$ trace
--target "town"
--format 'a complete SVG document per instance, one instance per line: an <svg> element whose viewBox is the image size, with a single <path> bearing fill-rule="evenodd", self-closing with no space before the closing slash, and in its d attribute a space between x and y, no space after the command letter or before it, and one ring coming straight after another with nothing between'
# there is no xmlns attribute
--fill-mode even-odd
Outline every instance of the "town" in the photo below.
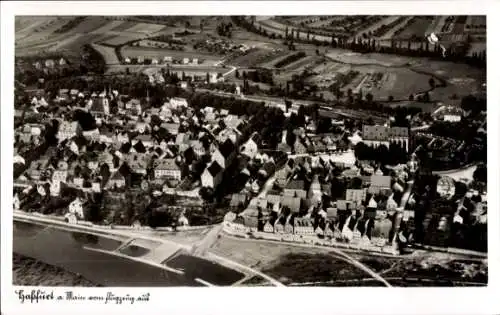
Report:
<svg viewBox="0 0 500 315"><path fill-rule="evenodd" d="M484 253L487 249L486 103L484 82L476 82L478 92L462 94L452 87L455 81L434 76L424 79L425 93L418 89L385 95L379 86L394 77L379 70L364 73L348 69L335 78L327 77L333 70L329 54L308 41L311 34L276 31L274 23L287 23L288 17L262 21L233 17L227 22L217 22L217 37L192 42L196 51L204 50L223 55L222 63L186 51L187 38L208 30L184 23L172 37L160 34L152 27L149 36L114 45L104 41L82 45L79 65L58 52L45 56L16 57L14 168L14 212L53 218L73 225L106 226L116 229L183 231L193 227L221 225L222 233L244 239L256 239L354 250L399 256L419 249L457 253ZM239 28L257 33L275 30L287 43L262 61L281 60L268 67L243 66L243 60L258 49L251 45L230 41ZM304 61L303 57L316 67L295 72L286 82L282 81L291 66ZM335 48L358 50L373 47L370 43L338 43ZM101 26L143 22L104 18ZM480 54L467 58L468 66L482 69ZM415 21L397 20L398 25L426 22L417 17ZM457 62L461 55L457 48L448 62ZM293 22L298 28L320 20ZM452 91L449 97L439 99L442 90ZM358 23L351 21L352 32L360 31ZM138 54L141 50L156 51L154 55ZM299 45L311 46L312 53Z"/></svg>

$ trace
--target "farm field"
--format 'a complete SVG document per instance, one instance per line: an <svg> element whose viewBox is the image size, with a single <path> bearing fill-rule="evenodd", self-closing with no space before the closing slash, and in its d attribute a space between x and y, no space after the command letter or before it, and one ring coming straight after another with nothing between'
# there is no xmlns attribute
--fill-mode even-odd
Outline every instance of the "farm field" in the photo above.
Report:
<svg viewBox="0 0 500 315"><path fill-rule="evenodd" d="M416 17L411 24L402 31L399 35L395 36L395 38L400 39L409 39L413 37L422 38L426 35L427 30L431 24L432 24L435 19L431 17Z"/></svg>
<svg viewBox="0 0 500 315"><path fill-rule="evenodd" d="M377 29L384 24L387 25L395 21L398 17L399 16L388 16L377 22L365 28L360 29L355 35L355 37L359 37L362 36L363 33L367 33L375 31Z"/></svg>
<svg viewBox="0 0 500 315"><path fill-rule="evenodd" d="M141 56L147 58L155 58L162 61L165 56L170 56L174 58L182 58L186 57L191 58L196 58L203 59L203 65L213 65L220 61L222 58L220 59L213 55L195 52L176 51L158 48L140 47L124 46L126 47L122 47L121 52L123 56L131 58Z"/></svg>
<svg viewBox="0 0 500 315"><path fill-rule="evenodd" d="M383 39L391 39L394 37L394 33L407 23L411 18L412 17L404 17L401 22L397 24L386 32L386 33L379 38Z"/></svg>
<svg viewBox="0 0 500 315"><path fill-rule="evenodd" d="M92 44L92 47L102 55L107 65L114 64L119 64L120 62L115 52L114 48L109 47L97 44Z"/></svg>

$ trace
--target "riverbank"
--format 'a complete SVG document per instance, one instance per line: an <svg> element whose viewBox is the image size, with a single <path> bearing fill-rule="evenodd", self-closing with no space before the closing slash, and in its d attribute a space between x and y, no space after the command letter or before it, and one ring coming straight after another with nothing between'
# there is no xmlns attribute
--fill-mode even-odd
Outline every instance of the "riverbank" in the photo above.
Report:
<svg viewBox="0 0 500 315"><path fill-rule="evenodd" d="M73 287L77 286L82 287L97 287L98 285L80 275L65 270L65 269L44 263L38 260L25 256L19 254L13 253L13 264L12 269L13 285L26 286L31 286L35 285L44 286L64 286Z"/></svg>

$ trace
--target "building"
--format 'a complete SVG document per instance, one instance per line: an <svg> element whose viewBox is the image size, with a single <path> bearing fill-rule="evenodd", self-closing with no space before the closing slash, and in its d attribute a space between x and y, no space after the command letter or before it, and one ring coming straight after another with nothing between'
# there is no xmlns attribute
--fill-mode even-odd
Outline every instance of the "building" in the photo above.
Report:
<svg viewBox="0 0 500 315"><path fill-rule="evenodd" d="M155 178L174 179L180 181L182 178L181 171L180 167L176 164L175 159L161 159L155 161L154 172L154 174Z"/></svg>
<svg viewBox="0 0 500 315"><path fill-rule="evenodd" d="M377 194L389 192L391 191L391 178L390 176L378 175L372 175L371 178L371 183L368 189L368 192L372 194Z"/></svg>
<svg viewBox="0 0 500 315"><path fill-rule="evenodd" d="M305 199L307 197L307 193L305 189L305 185L304 181L300 180L291 180L284 189L284 196L296 197Z"/></svg>
<svg viewBox="0 0 500 315"><path fill-rule="evenodd" d="M212 160L217 162L221 167L225 169L232 161L235 156L236 152L235 151L235 147L232 141L228 139L227 139L213 152L212 156Z"/></svg>
<svg viewBox="0 0 500 315"><path fill-rule="evenodd" d="M124 187L126 183L125 178L119 171L115 171L110 177L107 184L106 183L107 188L112 188L110 189L116 188L120 188Z"/></svg>
<svg viewBox="0 0 500 315"><path fill-rule="evenodd" d="M397 144L404 148L408 151L409 147L409 129L402 127L390 127L378 125L364 125L362 134L363 142L367 145L373 147L377 147L383 145L389 148L389 144L393 143Z"/></svg>
<svg viewBox="0 0 500 315"><path fill-rule="evenodd" d="M254 133L250 138L250 139L245 142L242 146L241 149L241 153L253 159L257 154L259 149L260 140L260 136L258 133Z"/></svg>
<svg viewBox="0 0 500 315"><path fill-rule="evenodd" d="M304 217L302 218L295 218L294 223L294 234L303 235L314 235L315 233L313 223L310 218Z"/></svg>
<svg viewBox="0 0 500 315"><path fill-rule="evenodd" d="M59 126L57 137L59 142L62 142L67 139L70 139L81 134L82 130L78 122L74 121L72 122L62 121Z"/></svg>
<svg viewBox="0 0 500 315"><path fill-rule="evenodd" d="M321 185L319 181L318 175L315 175L309 189L307 197L309 201L309 205L312 206L316 206L322 202L322 192Z"/></svg>
<svg viewBox="0 0 500 315"><path fill-rule="evenodd" d="M83 207L83 201L78 197L75 199L69 204L68 211L70 214L74 214L78 219L82 219L84 218Z"/></svg>
<svg viewBox="0 0 500 315"><path fill-rule="evenodd" d="M346 192L346 201L350 202L356 205L360 205L365 201L367 194L366 189L347 189Z"/></svg>
<svg viewBox="0 0 500 315"><path fill-rule="evenodd" d="M223 172L223 168L219 165L217 161L213 161L204 171L201 176L201 180L202 184L203 187L216 188L220 183L222 179Z"/></svg>

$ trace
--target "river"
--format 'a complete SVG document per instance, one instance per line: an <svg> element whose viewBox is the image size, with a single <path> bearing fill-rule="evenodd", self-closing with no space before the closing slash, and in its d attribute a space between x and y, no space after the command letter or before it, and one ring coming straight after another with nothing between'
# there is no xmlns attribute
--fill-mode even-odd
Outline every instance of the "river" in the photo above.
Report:
<svg viewBox="0 0 500 315"><path fill-rule="evenodd" d="M177 273L111 253L126 242L126 237L106 237L85 233L69 231L32 223L14 221L13 251L18 254L38 260L50 265L58 267L81 276L96 284L104 286L131 287L145 286L150 287L191 286L203 286L205 277L210 278L209 284L220 285L229 285L245 277L242 273L214 263L206 263L203 259L188 255L172 256L165 259L164 264L183 271L182 273ZM201 262L204 262L202 270L197 270ZM213 278L213 274L219 275Z"/></svg>

